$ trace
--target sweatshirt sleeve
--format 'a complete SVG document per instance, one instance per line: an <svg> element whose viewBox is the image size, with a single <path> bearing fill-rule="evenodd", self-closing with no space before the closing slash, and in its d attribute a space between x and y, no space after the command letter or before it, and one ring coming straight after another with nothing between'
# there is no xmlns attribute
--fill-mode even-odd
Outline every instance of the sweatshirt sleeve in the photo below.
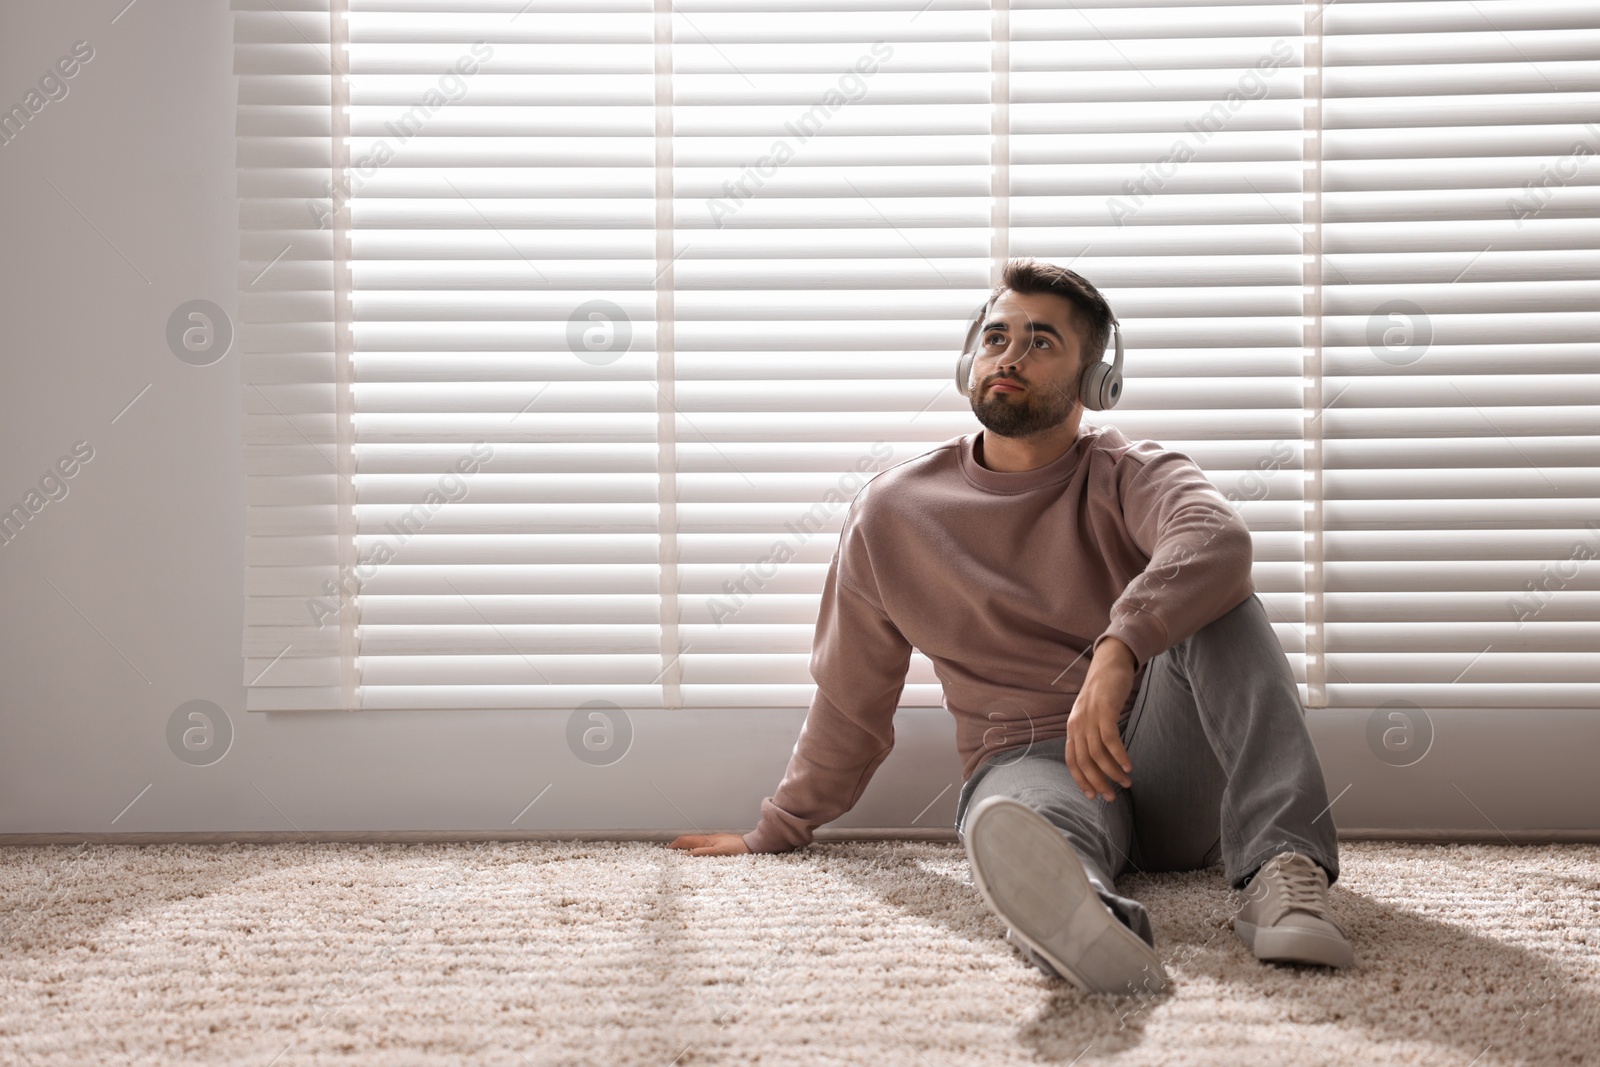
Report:
<svg viewBox="0 0 1600 1067"><path fill-rule="evenodd" d="M1255 591L1251 576L1253 556L1251 533L1230 503L1187 455L1164 449L1152 442L1139 442L1125 453L1115 472L1120 504L1131 538L1150 560L1143 571L1132 579L1112 606L1108 628L1095 642L1095 648L1108 637L1117 637L1133 649L1137 668L1241 603Z"/></svg>
<svg viewBox="0 0 1600 1067"><path fill-rule="evenodd" d="M810 844L813 830L852 809L894 744L893 719L906 678L912 646L863 589L876 590L859 528L848 522L824 585L810 666L817 688L786 771L774 795L762 800L760 822L742 838L751 852L783 852Z"/></svg>

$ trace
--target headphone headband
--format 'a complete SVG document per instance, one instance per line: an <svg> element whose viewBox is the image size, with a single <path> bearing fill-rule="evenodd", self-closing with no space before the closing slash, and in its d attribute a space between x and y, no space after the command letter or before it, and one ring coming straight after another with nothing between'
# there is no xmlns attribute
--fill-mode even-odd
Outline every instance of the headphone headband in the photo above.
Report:
<svg viewBox="0 0 1600 1067"><path fill-rule="evenodd" d="M1118 404L1122 391L1122 373L1124 358L1124 345L1119 323L1113 315L1111 324L1114 349L1113 363L1105 364L1103 352L1096 354L1092 362L1086 359L1079 383L1080 402L1086 410L1106 410ZM979 308L970 321L964 345L956 368L956 382L958 390L962 395L970 395L969 386L983 322L993 301L992 296Z"/></svg>

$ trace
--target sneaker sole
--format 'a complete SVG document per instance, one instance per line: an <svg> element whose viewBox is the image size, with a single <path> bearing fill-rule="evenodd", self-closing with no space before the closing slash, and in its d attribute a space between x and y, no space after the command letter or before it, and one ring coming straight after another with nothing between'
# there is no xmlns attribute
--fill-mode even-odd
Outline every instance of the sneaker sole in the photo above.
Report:
<svg viewBox="0 0 1600 1067"><path fill-rule="evenodd" d="M1167 987L1161 961L1152 948L1113 914L1090 883L1081 861L1059 829L1034 810L1011 798L996 796L981 801L969 814L963 835L975 883L987 905L1007 924L1013 936L1044 959L1062 976L1086 992L1123 994L1158 993Z"/></svg>
<svg viewBox="0 0 1600 1067"><path fill-rule="evenodd" d="M1354 964L1353 951L1347 941L1299 928L1272 928L1262 929L1251 923L1235 919L1234 930L1260 961L1266 962L1312 964L1336 968L1347 968Z"/></svg>

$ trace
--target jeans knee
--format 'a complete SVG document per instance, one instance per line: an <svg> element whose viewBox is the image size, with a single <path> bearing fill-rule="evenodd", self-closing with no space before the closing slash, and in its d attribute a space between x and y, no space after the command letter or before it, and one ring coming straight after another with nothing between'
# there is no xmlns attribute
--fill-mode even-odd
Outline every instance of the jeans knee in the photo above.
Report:
<svg viewBox="0 0 1600 1067"><path fill-rule="evenodd" d="M1230 640L1239 640L1239 633L1271 635L1276 641L1276 636L1263 604L1257 593L1252 593L1239 603L1201 628L1197 633L1204 632L1211 634L1227 633Z"/></svg>

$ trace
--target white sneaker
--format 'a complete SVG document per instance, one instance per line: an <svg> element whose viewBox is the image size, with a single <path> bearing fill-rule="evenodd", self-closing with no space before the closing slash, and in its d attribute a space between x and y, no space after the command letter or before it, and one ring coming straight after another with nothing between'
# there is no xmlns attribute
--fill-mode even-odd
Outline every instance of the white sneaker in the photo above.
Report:
<svg viewBox="0 0 1600 1067"><path fill-rule="evenodd" d="M1063 833L1039 813L1014 799L995 795L978 802L965 817L964 839L975 883L987 905L1009 926L1008 939L1023 949L1025 954L1089 993L1154 994L1166 988L1166 976L1155 950L1114 915L1091 885L1081 860Z"/></svg>
<svg viewBox="0 0 1600 1067"><path fill-rule="evenodd" d="M1261 961L1316 964L1335 968L1350 967L1354 962L1353 952L1342 929L1331 920L1328 904L1328 883L1325 871L1309 857L1295 851L1277 854L1261 867L1244 890L1245 900L1234 920L1234 930Z"/></svg>

